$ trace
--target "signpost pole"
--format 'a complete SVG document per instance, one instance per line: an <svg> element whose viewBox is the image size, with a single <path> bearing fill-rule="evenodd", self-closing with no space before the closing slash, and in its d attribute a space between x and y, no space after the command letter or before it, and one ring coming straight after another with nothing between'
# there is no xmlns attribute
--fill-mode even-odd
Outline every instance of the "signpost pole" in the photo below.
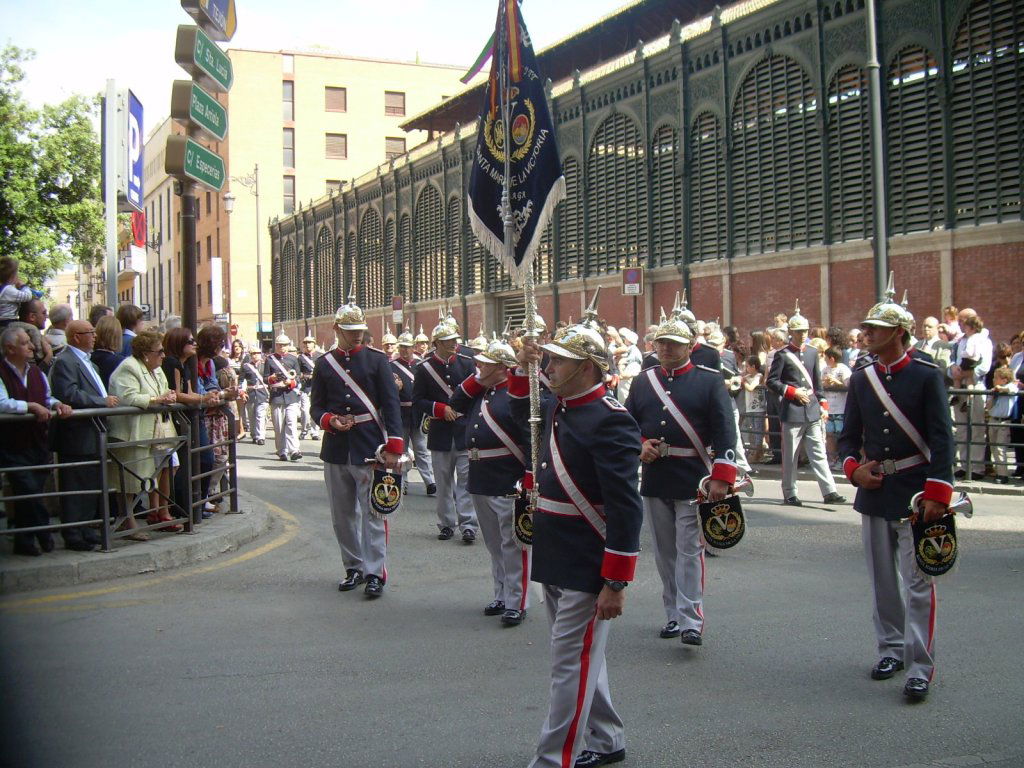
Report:
<svg viewBox="0 0 1024 768"><path fill-rule="evenodd" d="M105 289L107 306L118 307L117 294L117 259L118 255L117 246L117 160L119 152L117 122L118 118L117 105L117 93L115 80L108 78L103 108L103 168L105 219Z"/></svg>
<svg viewBox="0 0 1024 768"><path fill-rule="evenodd" d="M182 304L181 309L182 325L193 332L197 332L196 279L196 200L194 183L183 179L181 183L182 235Z"/></svg>

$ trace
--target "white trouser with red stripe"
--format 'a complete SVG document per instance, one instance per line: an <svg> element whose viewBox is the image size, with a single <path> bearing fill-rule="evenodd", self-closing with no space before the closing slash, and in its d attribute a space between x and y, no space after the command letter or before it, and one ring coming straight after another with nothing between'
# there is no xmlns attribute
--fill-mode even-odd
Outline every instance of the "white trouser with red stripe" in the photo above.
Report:
<svg viewBox="0 0 1024 768"><path fill-rule="evenodd" d="M245 409L248 414L250 434L253 440L265 440L266 424L266 417L269 403L265 401L261 402L250 400L245 404Z"/></svg>
<svg viewBox="0 0 1024 768"><path fill-rule="evenodd" d="M472 500L468 491L469 459L468 452L464 450L439 451L431 450L431 462L437 487L436 511L438 519L438 528L448 527L453 529L457 526L464 532L468 530L477 531L477 522Z"/></svg>
<svg viewBox="0 0 1024 768"><path fill-rule="evenodd" d="M703 596L705 575L705 558L696 503L692 501L644 497L643 502L648 523L652 533L656 566L663 585L662 597L667 619L678 622L682 630L693 629L704 632Z"/></svg>
<svg viewBox="0 0 1024 768"><path fill-rule="evenodd" d="M782 422L782 446L783 456L782 479L782 490L784 498L797 497L797 469L799 449L803 446L810 466L816 478L823 497L836 492L836 485L829 466L825 446L824 431L821 420L810 422Z"/></svg>
<svg viewBox="0 0 1024 768"><path fill-rule="evenodd" d="M862 534L868 571L873 591L874 621L878 647L878 658L894 657L904 662L907 676L931 680L934 670L934 635L937 600L933 578L921 572L916 564L911 526L908 522L889 521L879 517L862 515Z"/></svg>
<svg viewBox="0 0 1024 768"><path fill-rule="evenodd" d="M358 570L365 575L375 575L386 581L387 577L386 564L387 522L371 513L369 503L373 473L372 465L335 464L324 462L324 473L327 486L334 531L340 548L344 567Z"/></svg>
<svg viewBox="0 0 1024 768"><path fill-rule="evenodd" d="M481 533L490 556L495 599L504 602L506 609L524 610L528 608L529 549L523 550L517 544L514 533L514 509L515 499L471 494Z"/></svg>
<svg viewBox="0 0 1024 768"><path fill-rule="evenodd" d="M300 413L300 403L296 402L286 405L279 401L271 404L273 422L275 433L275 449L278 456L284 455L289 456L299 452L298 430L298 420Z"/></svg>
<svg viewBox="0 0 1024 768"><path fill-rule="evenodd" d="M311 435L318 436L320 432L319 426L315 420L311 418L310 410L311 400L311 393L303 390L300 394L301 420L300 425L302 435Z"/></svg>
<svg viewBox="0 0 1024 768"><path fill-rule="evenodd" d="M585 749L603 753L610 753L624 748L624 733L623 724L611 702L605 658L605 651L611 620L596 620L596 594L576 591L544 584L544 596L551 623L551 649L552 667L548 714L542 728L536 754L528 768L571 768L580 752Z"/></svg>
<svg viewBox="0 0 1024 768"><path fill-rule="evenodd" d="M427 437L419 428L417 424L403 430L404 443L407 451L412 450L415 465L425 485L434 484L434 477L431 459L431 453L427 448Z"/></svg>

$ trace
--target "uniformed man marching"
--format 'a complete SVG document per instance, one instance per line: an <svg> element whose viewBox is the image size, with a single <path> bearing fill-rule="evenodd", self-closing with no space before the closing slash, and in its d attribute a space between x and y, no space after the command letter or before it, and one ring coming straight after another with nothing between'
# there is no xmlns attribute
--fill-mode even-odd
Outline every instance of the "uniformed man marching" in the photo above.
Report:
<svg viewBox="0 0 1024 768"><path fill-rule="evenodd" d="M862 514L862 537L872 589L878 660L871 672L872 679L886 680L902 669L907 670L903 694L915 702L927 697L934 670L934 638L937 601L933 578L922 573L916 563L911 525L907 520L912 496L923 491L925 522L930 522L946 514L952 493L954 444L948 405L942 374L936 364L908 355L904 346L913 326L913 318L894 302L891 290L884 301L871 308L861 326L868 349L876 360L855 370L850 378L844 425L838 445L847 477L857 488L854 508Z"/></svg>
<svg viewBox="0 0 1024 768"><path fill-rule="evenodd" d="M263 377L262 371L264 364L262 352L256 347L251 350L248 358L242 364L240 370L240 379L243 383L247 396L245 407L248 412L248 419L253 443L261 446L265 444L266 417L269 403L269 391Z"/></svg>
<svg viewBox="0 0 1024 768"><path fill-rule="evenodd" d="M693 332L677 314L658 327L654 339L660 366L647 370L635 379L625 406L637 422L643 437L641 494L655 547L655 560L663 586L662 596L668 623L659 631L662 638L680 637L683 644L701 646L704 627L703 594L705 562L696 501L699 481L710 474L709 501L723 499L738 476L735 455L736 432L730 403L719 372L693 363L689 358ZM709 454L708 445L713 448L714 458Z"/></svg>
<svg viewBox="0 0 1024 768"><path fill-rule="evenodd" d="M399 394L402 412L403 437L407 451L411 448L416 466L424 483L427 495L434 495L436 488L426 436L420 428L420 422L414 416L413 387L415 379L415 368L419 363L413 351L414 341L412 334L406 330L396 339L397 356L391 361L391 365L401 383Z"/></svg>
<svg viewBox="0 0 1024 768"><path fill-rule="evenodd" d="M827 403L820 381L817 350L809 345L803 346L810 326L807 319L801 315L798 304L789 321L790 343L775 353L765 384L780 400L780 417L782 424L782 489L785 505L802 506L797 494L797 468L799 449L803 447L819 485L825 503L834 504L844 503L846 499L838 493L827 459L822 421L827 415Z"/></svg>
<svg viewBox="0 0 1024 768"><path fill-rule="evenodd" d="M466 378L455 391L450 404L454 409L467 414L467 446L470 463L468 485L483 538L491 558L494 598L484 609L485 615L500 615L503 626L517 626L522 622L528 607L529 550L520 548L515 538L514 527L516 484L523 476L528 463L528 436L524 435L519 422L512 417L507 386L507 370L518 365L514 350L504 342L494 341L475 358L479 372Z"/></svg>
<svg viewBox="0 0 1024 768"><path fill-rule="evenodd" d="M367 328L362 311L350 296L349 303L339 308L335 316L336 348L316 361L312 380L311 411L324 433L320 456L323 462L334 530L347 574L339 584L339 591L350 591L365 581L364 592L369 599L382 595L387 580L386 553L388 523L371 511L370 498L374 459L378 454L387 468L396 468L404 450L399 399L391 367L383 352L362 344L363 333Z"/></svg>
<svg viewBox="0 0 1024 768"><path fill-rule="evenodd" d="M298 363L296 357L288 352L292 340L285 334L280 334L275 340L275 352L268 356L263 369L263 376L269 387L271 413L275 431L275 448L279 459L296 461L302 457L299 447L298 436L298 421L300 410L300 395L298 390L297 371Z"/></svg>
<svg viewBox="0 0 1024 768"><path fill-rule="evenodd" d="M696 316L688 307L686 299L686 291L676 293L674 305L670 317L676 317L681 319L690 331L692 339L689 358L694 365L699 365L719 371L722 369L721 356L717 349L703 342L698 336L698 322ZM654 368L660 364L657 353L653 351L645 357L642 364L642 369Z"/></svg>
<svg viewBox="0 0 1024 768"><path fill-rule="evenodd" d="M306 336L303 341L303 351L297 355L301 412L301 423L300 440L308 438L315 441L319 439L319 427L311 417L310 408L310 402L311 384L315 361L323 353L317 347L316 337Z"/></svg>
<svg viewBox="0 0 1024 768"><path fill-rule="evenodd" d="M469 468L469 458L466 450L465 417L452 408L449 403L455 388L475 370L471 359L457 354L459 331L457 325L445 318L433 329L432 336L435 351L416 367L413 389L413 397L416 413L428 416L428 447L431 452L431 463L437 488L438 540L452 539L456 525L460 528L463 542L470 544L476 539L477 519L467 487Z"/></svg>
<svg viewBox="0 0 1024 768"><path fill-rule="evenodd" d="M639 465L640 433L634 420L606 390L602 380L607 368L607 351L601 334L585 324L570 327L542 348L551 355L547 371L553 395L544 402L541 459L536 478L539 492L538 510L534 516L532 580L542 583L551 624L552 669L549 707L531 768L592 766L621 761L625 755L623 723L611 702L605 654L610 621L623 613L627 585L634 577L643 512L636 482ZM527 376L513 375L508 385L515 415L525 427L529 414ZM541 359L541 347L526 339L518 357L522 365Z"/></svg>

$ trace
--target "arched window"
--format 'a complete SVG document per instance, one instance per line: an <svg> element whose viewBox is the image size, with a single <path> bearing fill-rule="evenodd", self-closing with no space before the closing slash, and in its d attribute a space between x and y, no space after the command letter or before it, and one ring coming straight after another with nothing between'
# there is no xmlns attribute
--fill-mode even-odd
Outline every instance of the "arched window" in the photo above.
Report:
<svg viewBox="0 0 1024 768"><path fill-rule="evenodd" d="M970 7L962 21L955 37L951 72L953 83L952 113L954 189L957 222L974 223L1020 218L1022 201L1022 155L1024 151L1024 119L1020 108L1024 100L1024 4L1016 0L976 0Z"/></svg>
<svg viewBox="0 0 1024 768"><path fill-rule="evenodd" d="M395 290L404 296L406 300L412 301L413 281L412 277L413 263L413 248L412 225L411 217L407 214L403 214L399 221L397 250L398 256L398 269L397 274L398 284Z"/></svg>
<svg viewBox="0 0 1024 768"><path fill-rule="evenodd" d="M317 235L315 261L315 276L313 288L315 293L315 301L314 312L317 317L333 313L337 306L332 306L336 280L335 273L335 262L333 244L333 236L328 226L323 226Z"/></svg>
<svg viewBox="0 0 1024 768"><path fill-rule="evenodd" d="M538 285L553 282L552 248L553 217L545 228L540 242L534 257L534 283Z"/></svg>
<svg viewBox="0 0 1024 768"><path fill-rule="evenodd" d="M462 210L464 197L459 196L451 196L448 201L447 207L446 232L446 279L443 284L444 296L463 296L462 285Z"/></svg>
<svg viewBox="0 0 1024 768"><path fill-rule="evenodd" d="M415 207L413 227L414 246L413 267L414 291L414 301L423 301L442 297L442 284L445 266L445 258L442 225L442 204L440 194L436 188L428 184L421 192Z"/></svg>
<svg viewBox="0 0 1024 768"><path fill-rule="evenodd" d="M891 234L903 234L911 231L932 229L944 223L942 135L941 109L938 98L939 78L938 64L932 55L922 47L913 46L902 49L893 59L889 69L888 88L888 141L889 217Z"/></svg>
<svg viewBox="0 0 1024 768"><path fill-rule="evenodd" d="M384 227L384 239L383 243L384 253L384 296L385 304L389 303L393 295L397 293L396 278L396 241L395 222L393 218L388 218Z"/></svg>
<svg viewBox="0 0 1024 768"><path fill-rule="evenodd" d="M828 87L828 106L831 130L829 148L831 187L831 208L829 212L833 242L868 238L873 231L872 221L872 175L870 135L868 82L864 70L854 64L842 68L833 76Z"/></svg>
<svg viewBox="0 0 1024 768"><path fill-rule="evenodd" d="M357 302L364 308L381 307L384 303L384 258L381 215L374 209L370 208L365 211L359 226L359 236L356 283L357 289Z"/></svg>
<svg viewBox="0 0 1024 768"><path fill-rule="evenodd" d="M598 274L617 271L634 262L640 254L646 255L648 247L647 216L647 175L645 147L635 123L624 114L616 114L607 118L596 131L587 159L587 204L588 208L587 263L588 274Z"/></svg>
<svg viewBox="0 0 1024 768"><path fill-rule="evenodd" d="M488 256L475 234L471 234L471 239L467 261L467 280L466 293L481 292L488 290L485 280L485 264Z"/></svg>
<svg viewBox="0 0 1024 768"><path fill-rule="evenodd" d="M823 242L823 204L820 136L816 120L818 105L816 95L807 74L797 62L787 56L773 55L763 59L748 72L735 99L732 120L733 142L731 160L734 213L734 253L751 254L774 251Z"/></svg>
<svg viewBox="0 0 1024 768"><path fill-rule="evenodd" d="M568 157L563 160L563 172L566 182L566 197L556 209L558 228L558 280L577 278L583 274L583 263L582 255L583 243L581 179L579 162L574 157Z"/></svg>
<svg viewBox="0 0 1024 768"><path fill-rule="evenodd" d="M353 289L358 278L355 269L357 251L356 244L356 233L353 229L346 233L346 244L343 258L343 262L344 281L341 287L342 293L340 304L348 301L350 293Z"/></svg>
<svg viewBox="0 0 1024 768"><path fill-rule="evenodd" d="M691 260L698 261L721 258L726 255L727 243L727 217L726 178L723 149L724 139L720 119L710 112L704 112L697 116L692 125L690 136L690 215L692 238L692 251Z"/></svg>
<svg viewBox="0 0 1024 768"><path fill-rule="evenodd" d="M654 136L652 144L652 217L653 227L650 266L673 265L681 256L682 206L679 170L678 132L670 126L666 125L658 129Z"/></svg>
<svg viewBox="0 0 1024 768"><path fill-rule="evenodd" d="M299 318L309 318L315 315L313 303L314 299L314 248L311 244L306 250L306 256L301 265L300 272L300 290L301 302L299 312Z"/></svg>
<svg viewBox="0 0 1024 768"><path fill-rule="evenodd" d="M343 263L345 252L344 240L341 236L337 236L335 243L334 264L334 272L335 278L330 290L329 312L332 314L346 301L345 292L348 288L344 284L344 272Z"/></svg>
<svg viewBox="0 0 1024 768"><path fill-rule="evenodd" d="M275 315L278 322L296 319L297 299L298 295L297 284L297 278L298 268L296 262L296 255L294 243L290 241L283 247L280 263L280 272L278 282L280 286L277 297L275 297Z"/></svg>

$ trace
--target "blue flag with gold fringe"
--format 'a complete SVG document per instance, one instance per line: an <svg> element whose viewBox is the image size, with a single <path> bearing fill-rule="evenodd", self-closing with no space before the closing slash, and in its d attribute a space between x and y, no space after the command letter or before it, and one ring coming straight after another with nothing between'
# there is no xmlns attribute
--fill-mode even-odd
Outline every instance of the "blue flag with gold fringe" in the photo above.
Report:
<svg viewBox="0 0 1024 768"><path fill-rule="evenodd" d="M564 178L542 80L517 0L500 3L494 39L498 49L493 57L484 111L481 117L469 189L469 217L473 232L484 247L502 262L516 284L522 284L556 206L566 195ZM510 200L514 225L514 258L506 256L501 203L505 172L506 150L510 151ZM507 67L510 140L506 141L501 104L500 68Z"/></svg>

